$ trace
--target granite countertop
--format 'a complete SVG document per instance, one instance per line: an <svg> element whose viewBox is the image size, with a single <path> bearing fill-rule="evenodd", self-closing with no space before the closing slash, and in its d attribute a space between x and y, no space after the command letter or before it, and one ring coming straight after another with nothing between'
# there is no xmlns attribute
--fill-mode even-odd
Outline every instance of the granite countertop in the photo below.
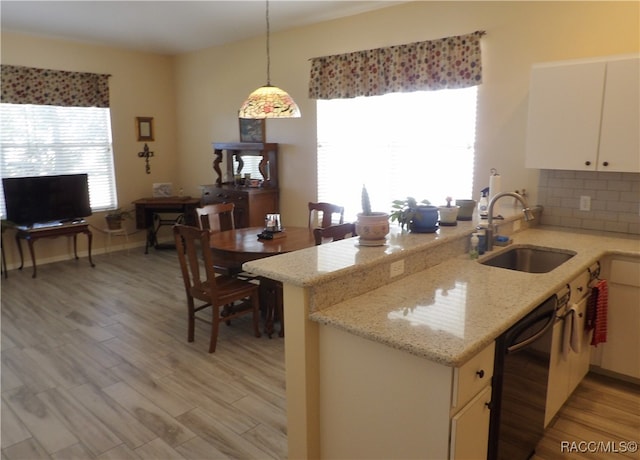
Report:
<svg viewBox="0 0 640 460"><path fill-rule="evenodd" d="M478 224L484 223L475 216L473 221L459 221L457 226L447 227L441 226L437 233L418 234L402 232L398 226L392 226L385 245L377 247L362 247L357 244L357 239L348 239L275 256L246 262L242 267L246 271L296 286L307 287L326 282L329 280L351 275L360 270L375 266L381 263L401 259L424 250L426 248L432 249L460 238L467 238L474 230ZM504 220L495 223L509 222L521 217L520 209L509 206L499 208L499 212L504 216Z"/></svg>
<svg viewBox="0 0 640 460"><path fill-rule="evenodd" d="M537 274L521 272L482 265L465 254L458 255L424 271L411 275L364 294L312 313L310 320L335 326L355 334L448 366L460 366L494 340L518 320L588 267L607 254L640 256L640 242L636 236L538 227L513 234L514 244L532 245L576 251L576 255L549 273ZM496 248L491 253L481 256L479 260L509 248Z"/></svg>
<svg viewBox="0 0 640 460"><path fill-rule="evenodd" d="M635 235L538 226L512 234L514 244L533 245L575 251L576 255L549 273L536 274L514 271L482 265L465 254L446 251L451 247L460 247L459 241L466 241L479 222L475 219L470 222L459 222L456 227L443 227L435 234L420 234L404 233L393 227L384 247L359 247L356 239L349 239L290 253L248 262L243 265L244 270L298 287L308 288L317 295L326 294L328 284L332 286L331 296L353 292L355 280L365 279L369 285L362 295L345 296L339 301L324 303L319 307L311 304L310 320L341 328L352 333L448 366L460 366L491 342L518 320L606 254L640 256L640 239ZM374 274L380 267L400 259L428 258L437 251L446 255L444 261L416 273L382 282ZM499 210L505 218L502 225L522 217L518 209L506 207ZM496 246L492 252L482 256L479 260L507 249Z"/></svg>

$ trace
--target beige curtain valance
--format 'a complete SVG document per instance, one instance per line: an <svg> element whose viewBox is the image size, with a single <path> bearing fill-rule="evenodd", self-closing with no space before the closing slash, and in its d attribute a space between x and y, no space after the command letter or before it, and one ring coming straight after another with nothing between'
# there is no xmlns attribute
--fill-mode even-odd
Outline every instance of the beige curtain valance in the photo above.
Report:
<svg viewBox="0 0 640 460"><path fill-rule="evenodd" d="M309 88L309 98L317 99L351 98L361 96L372 96L395 92L406 92L468 87L481 84L482 78L480 39L486 32L478 31L470 34L408 44L316 58L312 59Z"/></svg>
<svg viewBox="0 0 640 460"><path fill-rule="evenodd" d="M21 104L50 105L73 107L98 107L105 108L109 107L109 94L108 79L110 75L34 68L22 66L1 65L1 103Z"/></svg>

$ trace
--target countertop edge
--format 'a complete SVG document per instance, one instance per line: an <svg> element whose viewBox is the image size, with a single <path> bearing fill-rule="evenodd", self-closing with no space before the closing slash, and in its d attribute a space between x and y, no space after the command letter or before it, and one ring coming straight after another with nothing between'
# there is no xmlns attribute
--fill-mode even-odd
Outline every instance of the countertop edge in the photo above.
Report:
<svg viewBox="0 0 640 460"><path fill-rule="evenodd" d="M336 309L352 307L357 298L311 313L308 318L314 322L339 328L360 337L380 343L450 367L458 367L466 362L505 331L519 318L526 314L559 289L567 279L572 279L597 261L609 256L640 257L640 246L636 249L630 249L601 247L583 252L570 273L566 272L562 275L562 279L552 282L553 276L540 277L548 284L545 288L536 289L524 306L520 306L510 317L499 325L494 327L484 335L467 342L461 341L454 347L444 350L416 345L400 336L395 337L387 331L373 331L367 328L366 319L364 323L349 320L346 314L336 315ZM566 232L586 235L604 243L612 241L632 241L622 244L630 246L640 245L639 241L634 239L632 235L607 234L600 232ZM436 270L440 272L447 269L447 262L412 275L427 278ZM380 295L393 289L394 282L376 289ZM537 228L533 230L546 232L563 231L565 229L555 229ZM538 274L525 274L522 279L528 276L538 276ZM541 244L544 246L553 247L553 244ZM530 240L524 244L533 244ZM460 268L454 264L452 268Z"/></svg>

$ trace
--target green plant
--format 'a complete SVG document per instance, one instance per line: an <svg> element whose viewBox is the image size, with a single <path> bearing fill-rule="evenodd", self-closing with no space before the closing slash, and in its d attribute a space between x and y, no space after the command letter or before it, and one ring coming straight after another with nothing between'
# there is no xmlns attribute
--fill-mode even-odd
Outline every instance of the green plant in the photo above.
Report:
<svg viewBox="0 0 640 460"><path fill-rule="evenodd" d="M452 207L451 206L452 197L448 196L447 195L446 200L447 204L446 207L448 208Z"/></svg>
<svg viewBox="0 0 640 460"><path fill-rule="evenodd" d="M362 214L368 216L372 215L370 199L365 185L363 185L361 194L362 204Z"/></svg>
<svg viewBox="0 0 640 460"><path fill-rule="evenodd" d="M127 219L132 217L133 211L131 210L123 210L122 208L118 208L113 210L108 211L105 217L108 219L121 220Z"/></svg>
<svg viewBox="0 0 640 460"><path fill-rule="evenodd" d="M419 206L427 206L431 204L430 200L423 199L419 204L416 199L412 197L408 197L404 200L394 200L392 203L392 209L390 213L390 219L392 222L397 221L403 229L411 223L414 219L418 221L421 217L416 211Z"/></svg>

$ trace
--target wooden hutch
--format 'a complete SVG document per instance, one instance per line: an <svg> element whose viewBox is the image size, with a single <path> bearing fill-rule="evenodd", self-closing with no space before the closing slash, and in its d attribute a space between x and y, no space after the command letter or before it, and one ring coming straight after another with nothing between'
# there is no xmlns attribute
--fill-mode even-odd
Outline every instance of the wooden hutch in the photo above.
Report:
<svg viewBox="0 0 640 460"><path fill-rule="evenodd" d="M216 183L202 186L201 205L232 202L235 206L234 213L235 226L239 228L264 226L264 220L267 213L279 213L279 194L277 157L278 143L258 143L238 142L236 143L213 143L214 155L213 168L217 175ZM253 186L242 179L236 180L238 176L242 177L244 164L247 157L259 161L258 167L261 177L251 179L258 179L261 183ZM223 177L221 165L224 159L226 173ZM234 159L237 166L234 171Z"/></svg>

